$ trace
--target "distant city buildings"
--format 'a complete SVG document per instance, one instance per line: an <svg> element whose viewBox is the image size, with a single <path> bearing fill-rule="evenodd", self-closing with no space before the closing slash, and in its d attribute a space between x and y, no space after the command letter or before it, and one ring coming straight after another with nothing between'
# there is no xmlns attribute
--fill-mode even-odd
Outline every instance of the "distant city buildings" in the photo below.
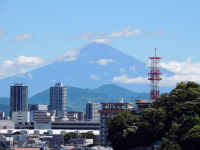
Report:
<svg viewBox="0 0 200 150"><path fill-rule="evenodd" d="M67 117L67 109L66 111L67 103L67 87L62 85L62 83L55 83L55 86L50 87L50 108L51 112L55 110L56 112L56 117Z"/></svg>
<svg viewBox="0 0 200 150"><path fill-rule="evenodd" d="M133 111L133 103L124 103L122 98L121 100L120 98L120 103L101 103L102 107L102 110L99 110L100 116L100 139L99 144L102 146L111 146L111 144L108 140L107 142L107 134L108 134L107 130L108 130L106 122L107 122L108 118L115 116L120 113L126 111Z"/></svg>
<svg viewBox="0 0 200 150"><path fill-rule="evenodd" d="M84 112L82 111L68 111L68 115L70 113L77 113L78 115L78 116L77 120L80 121L84 121Z"/></svg>
<svg viewBox="0 0 200 150"><path fill-rule="evenodd" d="M50 112L43 110L44 111L40 110L36 110L38 111L34 111L34 129L51 129L51 122L54 121L55 121L55 116L52 116Z"/></svg>
<svg viewBox="0 0 200 150"><path fill-rule="evenodd" d="M20 112L20 111L24 112L28 112L28 86L26 86L22 83L15 83L13 87L12 85L10 88L10 116L12 119L12 113L15 112Z"/></svg>
<svg viewBox="0 0 200 150"><path fill-rule="evenodd" d="M74 112L68 112L67 115L67 119L68 117L69 121L77 121L78 119L78 113Z"/></svg>
<svg viewBox="0 0 200 150"><path fill-rule="evenodd" d="M30 112L30 120L33 121L33 119L34 111L41 110L49 111L48 110L48 105L34 104L28 104L28 109Z"/></svg>
<svg viewBox="0 0 200 150"><path fill-rule="evenodd" d="M92 103L89 101L86 105L86 120L89 121L99 121L100 120L100 116L98 112L99 109L100 111L100 103Z"/></svg>

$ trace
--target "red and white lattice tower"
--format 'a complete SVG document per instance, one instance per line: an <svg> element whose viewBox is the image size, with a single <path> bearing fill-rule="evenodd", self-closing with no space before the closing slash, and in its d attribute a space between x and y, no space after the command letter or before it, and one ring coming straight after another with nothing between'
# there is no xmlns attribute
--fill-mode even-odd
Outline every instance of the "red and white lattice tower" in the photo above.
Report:
<svg viewBox="0 0 200 150"><path fill-rule="evenodd" d="M157 57L156 54L156 47L155 49L155 57L149 57L151 60L151 64L150 69L151 67L151 72L149 74L149 78L147 79L151 81L150 86L151 89L150 94L150 98L151 100L155 100L156 98L160 97L159 82L159 81L163 79L159 76L163 73L160 72L160 59L162 59L162 57Z"/></svg>

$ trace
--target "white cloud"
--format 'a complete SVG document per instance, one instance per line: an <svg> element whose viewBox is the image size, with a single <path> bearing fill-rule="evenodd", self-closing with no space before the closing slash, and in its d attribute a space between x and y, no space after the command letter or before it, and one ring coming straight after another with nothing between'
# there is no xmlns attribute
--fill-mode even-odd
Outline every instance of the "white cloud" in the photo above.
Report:
<svg viewBox="0 0 200 150"><path fill-rule="evenodd" d="M124 37L137 36L135 35L141 34L142 30L141 32L141 29L136 29L133 31L131 31L132 27L133 26L129 26L124 29L125 30L119 31L113 31L113 32L106 35L108 38Z"/></svg>
<svg viewBox="0 0 200 150"><path fill-rule="evenodd" d="M115 76L112 81L117 83L132 84L145 84L143 83L148 84L149 82L147 77L139 77L133 78L128 76L130 75L122 75L120 76Z"/></svg>
<svg viewBox="0 0 200 150"><path fill-rule="evenodd" d="M91 79L99 80L100 78L100 76L98 75L93 74L89 76Z"/></svg>
<svg viewBox="0 0 200 150"><path fill-rule="evenodd" d="M137 72L135 68L137 68L135 66L131 66L130 65L129 70L135 72L133 73L137 74Z"/></svg>
<svg viewBox="0 0 200 150"><path fill-rule="evenodd" d="M166 63L162 62L160 63L161 67L165 68L177 74L194 74L199 75L200 73L200 62L199 62L192 64L191 61L193 57L190 57L186 59L187 60L183 62L171 61L170 61Z"/></svg>
<svg viewBox="0 0 200 150"><path fill-rule="evenodd" d="M171 77L163 76L163 81L161 81L161 85L173 86L177 84L176 83L183 81L196 81L194 82L200 83L200 62L192 63L191 64L192 57L190 57L185 60L187 61L182 62L172 61L166 62L168 63L162 62L161 62L160 66L171 71L175 73L175 75Z"/></svg>
<svg viewBox="0 0 200 150"><path fill-rule="evenodd" d="M29 71L28 73L28 78L33 79L33 77L31 73Z"/></svg>
<svg viewBox="0 0 200 150"><path fill-rule="evenodd" d="M23 35L19 35L15 37L15 38L11 41L16 42L27 39L31 37L32 37L36 36L33 34L21 34Z"/></svg>
<svg viewBox="0 0 200 150"><path fill-rule="evenodd" d="M42 58L38 57L31 57L22 56L18 57L16 61L19 66L37 66L43 63L44 61Z"/></svg>
<svg viewBox="0 0 200 150"><path fill-rule="evenodd" d="M163 31L162 30L158 30L158 31L147 33L140 36L143 37L150 37L158 35L163 34Z"/></svg>
<svg viewBox="0 0 200 150"><path fill-rule="evenodd" d="M198 83L200 83L200 62L192 63L191 64L192 57L188 57L186 61L182 62L172 61L166 62L168 63L162 62L161 62L160 66L175 73L175 75L169 77L166 75L165 74L161 75L162 80L160 82L160 86L174 86L178 83L182 81L194 81ZM113 82L128 84L142 84L147 83L145 84L150 84L150 82L147 77L138 77L134 78L124 74L124 75L119 76L115 76L113 79ZM130 69L133 70L134 67Z"/></svg>
<svg viewBox="0 0 200 150"><path fill-rule="evenodd" d="M111 41L110 40L102 39L98 39L94 40L91 42L95 41L94 42L107 44L111 44Z"/></svg>
<svg viewBox="0 0 200 150"><path fill-rule="evenodd" d="M107 65L109 63L116 63L117 61L118 60L108 59L100 59L97 61L95 62L98 63L100 65Z"/></svg>
<svg viewBox="0 0 200 150"><path fill-rule="evenodd" d="M73 61L77 60L80 55L80 49L74 49L70 51L68 51L64 54L65 55L57 59L57 61L62 61L66 62Z"/></svg>
<svg viewBox="0 0 200 150"><path fill-rule="evenodd" d="M113 31L109 33L105 33L103 32L99 34L91 33L93 32L88 32L78 35L69 35L71 36L67 38L68 40L72 38L83 40L94 39L99 39L112 38L127 37L134 36L138 35L142 33L141 29L138 29L132 30L132 26L129 26L125 28L120 31Z"/></svg>
<svg viewBox="0 0 200 150"><path fill-rule="evenodd" d="M126 74L126 69L124 68L120 68L120 73L124 74L125 72Z"/></svg>
<svg viewBox="0 0 200 150"><path fill-rule="evenodd" d="M4 61L2 65L4 68L8 68L14 64L14 62L10 60L5 60L7 61Z"/></svg>
<svg viewBox="0 0 200 150"><path fill-rule="evenodd" d="M8 60L4 61L0 66L0 79L2 79L10 76L19 75L27 72L33 67L37 67L42 65L43 63L44 65L44 60L42 58L38 57L29 57L21 56L19 57L15 60L14 61ZM29 73L27 74L29 78L33 78L33 76Z"/></svg>
<svg viewBox="0 0 200 150"><path fill-rule="evenodd" d="M56 80L57 79L53 79L52 82L55 82Z"/></svg>
<svg viewBox="0 0 200 150"><path fill-rule="evenodd" d="M0 36L3 36L7 34L7 31L4 29L0 29Z"/></svg>

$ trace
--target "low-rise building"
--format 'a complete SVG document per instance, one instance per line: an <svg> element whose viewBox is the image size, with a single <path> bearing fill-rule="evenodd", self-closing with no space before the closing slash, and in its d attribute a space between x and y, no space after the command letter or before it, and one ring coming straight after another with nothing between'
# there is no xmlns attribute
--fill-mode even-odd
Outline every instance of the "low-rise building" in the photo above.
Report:
<svg viewBox="0 0 200 150"><path fill-rule="evenodd" d="M141 113L143 109L149 108L151 104L151 101L149 100L135 100L136 104L136 111L139 115Z"/></svg>
<svg viewBox="0 0 200 150"><path fill-rule="evenodd" d="M84 121L84 112L82 111L68 111L68 113L77 113L78 115L78 121Z"/></svg>
<svg viewBox="0 0 200 150"><path fill-rule="evenodd" d="M99 110L100 116L100 139L99 144L102 146L111 146L111 142L107 140L107 136L108 132L107 133L108 128L107 127L107 123L106 123L108 119L109 118L115 116L120 113L126 111L133 111L133 103L124 103L122 98L121 100L120 98L120 103L101 103L102 107L102 110Z"/></svg>
<svg viewBox="0 0 200 150"><path fill-rule="evenodd" d="M20 111L16 112L12 112L12 120L13 120L15 124L23 124L31 122L30 121L30 112L26 111Z"/></svg>
<svg viewBox="0 0 200 150"><path fill-rule="evenodd" d="M75 139L69 139L69 145L76 145L83 146L87 146L91 144L93 144L93 139L77 138Z"/></svg>
<svg viewBox="0 0 200 150"><path fill-rule="evenodd" d="M99 123L97 120L96 122L92 121L55 121L51 123L51 129L57 129L72 130L99 130Z"/></svg>
<svg viewBox="0 0 200 150"><path fill-rule="evenodd" d="M11 120L0 120L0 130L3 129L15 129L15 123Z"/></svg>
<svg viewBox="0 0 200 150"><path fill-rule="evenodd" d="M5 149L10 148L14 147L13 146L13 137L7 137L3 135L0 135L0 148L4 149L5 147Z"/></svg>
<svg viewBox="0 0 200 150"><path fill-rule="evenodd" d="M34 111L34 129L51 129L51 122L54 121L55 121L55 116L52 116L50 112L41 110L42 111Z"/></svg>
<svg viewBox="0 0 200 150"><path fill-rule="evenodd" d="M70 122L71 121L77 121L78 119L78 113L72 112L71 113L69 112L68 111L67 116Z"/></svg>

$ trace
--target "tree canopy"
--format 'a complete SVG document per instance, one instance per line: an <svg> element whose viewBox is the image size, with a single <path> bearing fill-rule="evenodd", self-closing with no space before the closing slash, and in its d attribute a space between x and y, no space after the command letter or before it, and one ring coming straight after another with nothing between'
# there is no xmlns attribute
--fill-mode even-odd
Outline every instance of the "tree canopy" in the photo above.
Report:
<svg viewBox="0 0 200 150"><path fill-rule="evenodd" d="M195 147L199 147L200 150L200 144L194 144L196 143L200 143L200 117L199 119L200 111L200 85L194 82L188 81L190 82L181 82L177 84L176 88L173 89L169 94L165 93L161 95L161 97L157 99L152 103L150 108L143 110L140 116L134 115L127 112L122 113L108 120L108 138L112 143L113 148L117 150L121 148L122 149L129 149L134 148L140 146L149 146L158 140L162 140L161 144L160 149L169 150L180 150L192 149Z"/></svg>

